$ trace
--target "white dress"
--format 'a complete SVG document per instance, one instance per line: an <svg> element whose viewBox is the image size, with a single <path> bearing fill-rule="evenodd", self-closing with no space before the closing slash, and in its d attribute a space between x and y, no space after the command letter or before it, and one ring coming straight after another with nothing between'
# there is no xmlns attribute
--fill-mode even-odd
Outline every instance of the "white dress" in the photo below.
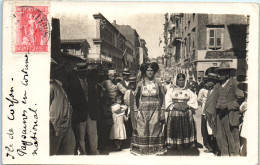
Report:
<svg viewBox="0 0 260 165"><path fill-rule="evenodd" d="M116 103L111 106L112 116L113 120L113 124L112 129L111 129L109 138L111 139L115 139L122 140L127 139L125 126L124 124L124 120L126 119L125 112L126 108L127 110L127 106L118 104Z"/></svg>

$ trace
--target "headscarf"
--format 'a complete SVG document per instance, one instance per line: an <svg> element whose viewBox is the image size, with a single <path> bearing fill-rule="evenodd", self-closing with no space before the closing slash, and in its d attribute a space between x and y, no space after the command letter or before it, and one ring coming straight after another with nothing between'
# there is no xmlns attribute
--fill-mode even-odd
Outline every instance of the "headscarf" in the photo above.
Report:
<svg viewBox="0 0 260 165"><path fill-rule="evenodd" d="M173 86L174 88L178 88L185 89L187 85L187 75L186 75L182 73L178 73L178 74L174 76L173 81ZM178 75L184 75L185 77L185 79L184 82L185 80L184 87L179 87L177 84L177 79Z"/></svg>

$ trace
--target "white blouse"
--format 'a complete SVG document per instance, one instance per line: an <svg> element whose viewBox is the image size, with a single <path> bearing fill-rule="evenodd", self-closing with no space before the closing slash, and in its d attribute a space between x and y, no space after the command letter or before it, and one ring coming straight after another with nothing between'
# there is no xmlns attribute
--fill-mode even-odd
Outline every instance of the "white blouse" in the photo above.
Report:
<svg viewBox="0 0 260 165"><path fill-rule="evenodd" d="M173 103L173 101L182 102L186 101L188 105L194 109L197 109L198 107L197 96L189 89L178 88L170 87L165 96L165 106L166 108Z"/></svg>
<svg viewBox="0 0 260 165"><path fill-rule="evenodd" d="M157 93L156 85L153 81L150 81L146 82L146 84L142 86L142 96L155 96L159 93Z"/></svg>

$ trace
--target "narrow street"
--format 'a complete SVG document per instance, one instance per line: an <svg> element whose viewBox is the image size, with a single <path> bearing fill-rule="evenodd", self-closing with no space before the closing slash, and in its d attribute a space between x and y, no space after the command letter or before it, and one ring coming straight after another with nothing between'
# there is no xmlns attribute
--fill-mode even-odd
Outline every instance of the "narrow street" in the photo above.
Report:
<svg viewBox="0 0 260 165"><path fill-rule="evenodd" d="M184 153L180 153L177 151L169 151L167 152L167 156L181 156L179 155L188 156L210 156L214 157L214 154L212 153L207 152L207 151L204 147L202 148L194 149L186 151L182 152ZM197 109L195 116L194 114L194 119L196 123L197 131L197 139L198 143L202 145L203 147L203 142L201 134L201 108L199 105L198 111ZM124 155L131 156L129 155L135 156L130 153L130 149L128 148L127 148L120 151L111 151L110 150L109 155Z"/></svg>

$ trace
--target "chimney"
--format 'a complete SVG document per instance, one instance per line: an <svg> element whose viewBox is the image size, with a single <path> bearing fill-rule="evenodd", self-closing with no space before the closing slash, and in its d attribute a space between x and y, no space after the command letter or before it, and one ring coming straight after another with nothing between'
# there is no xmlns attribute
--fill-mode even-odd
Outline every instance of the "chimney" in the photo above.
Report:
<svg viewBox="0 0 260 165"><path fill-rule="evenodd" d="M116 20L114 20L113 23L114 26L116 26Z"/></svg>

